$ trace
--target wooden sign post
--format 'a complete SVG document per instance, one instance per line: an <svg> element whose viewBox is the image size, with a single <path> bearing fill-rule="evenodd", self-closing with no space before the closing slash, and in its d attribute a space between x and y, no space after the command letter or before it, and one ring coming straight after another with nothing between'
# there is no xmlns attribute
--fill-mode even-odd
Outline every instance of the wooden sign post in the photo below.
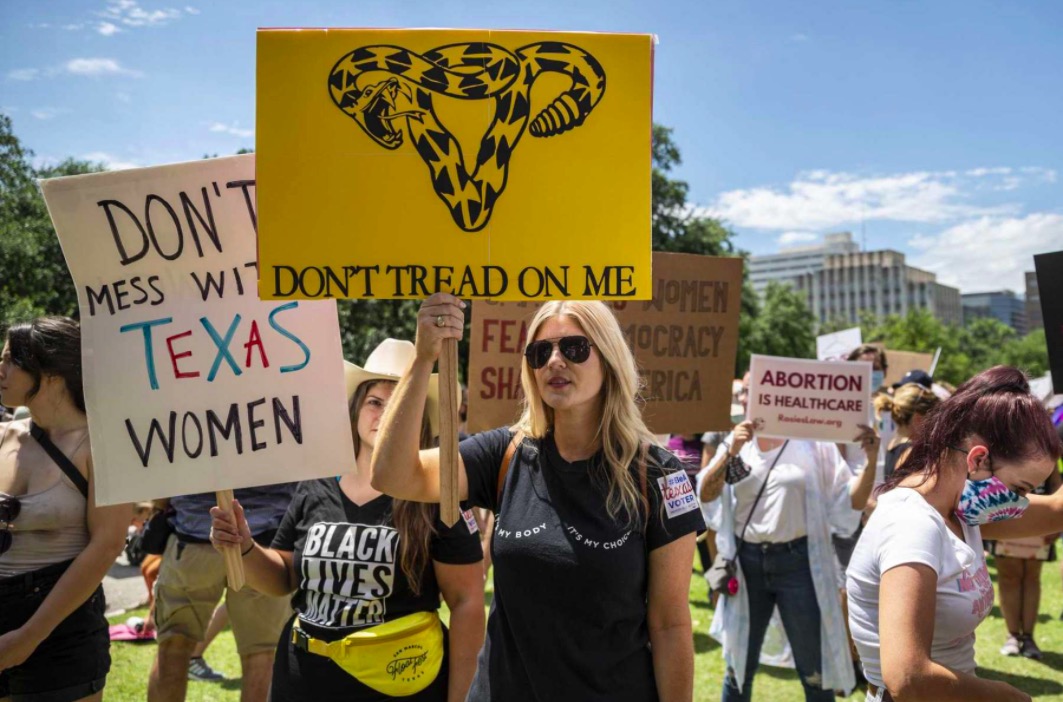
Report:
<svg viewBox="0 0 1063 702"><path fill-rule="evenodd" d="M228 584L229 589L238 592L245 585L245 575L242 562L242 557L239 546L221 551L225 561ZM232 490L223 490L216 493L218 507L231 513L233 509L234 494Z"/></svg>
<svg viewBox="0 0 1063 702"><path fill-rule="evenodd" d="M439 365L440 422L441 426L440 443L440 519L448 526L453 526L460 518L458 464L458 443L457 439L459 422L458 415L460 400L458 394L458 352L456 339L448 338L443 341Z"/></svg>

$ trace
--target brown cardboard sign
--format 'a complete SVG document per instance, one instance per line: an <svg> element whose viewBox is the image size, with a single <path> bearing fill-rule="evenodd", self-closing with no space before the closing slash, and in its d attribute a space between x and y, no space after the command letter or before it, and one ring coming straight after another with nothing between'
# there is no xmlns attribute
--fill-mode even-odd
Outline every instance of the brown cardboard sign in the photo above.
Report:
<svg viewBox="0 0 1063 702"><path fill-rule="evenodd" d="M742 262L741 258L709 257L690 254L653 253L653 300L644 302L610 302L638 364L642 379L643 417L654 433L689 433L730 428L731 381L734 375L742 284ZM473 302L469 371L469 400L468 425L470 433L513 423L520 415L522 393L520 375L522 353L527 343L527 327L539 303L504 303L480 300Z"/></svg>

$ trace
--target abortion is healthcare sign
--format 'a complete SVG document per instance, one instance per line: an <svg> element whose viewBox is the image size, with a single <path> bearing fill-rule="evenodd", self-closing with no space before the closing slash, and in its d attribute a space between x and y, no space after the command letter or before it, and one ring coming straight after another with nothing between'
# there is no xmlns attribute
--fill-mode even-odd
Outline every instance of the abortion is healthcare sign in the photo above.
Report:
<svg viewBox="0 0 1063 702"><path fill-rule="evenodd" d="M96 501L107 504L292 481L334 475L354 463L335 301L260 302L255 291L255 159L250 155L158 167L45 180L41 185L78 294L82 332L83 377L95 472Z"/></svg>
<svg viewBox="0 0 1063 702"><path fill-rule="evenodd" d="M859 433L859 426L868 424L871 393L871 364L867 362L831 362L753 355L751 359L750 374L749 418L754 422L754 430L758 435L766 437L844 442L852 441Z"/></svg>
<svg viewBox="0 0 1063 702"><path fill-rule="evenodd" d="M653 37L649 35L476 30L272 29L258 32L256 150L258 157L260 298L265 299L359 298L423 298L439 290L463 297L507 300L590 299L651 299L651 122Z"/></svg>

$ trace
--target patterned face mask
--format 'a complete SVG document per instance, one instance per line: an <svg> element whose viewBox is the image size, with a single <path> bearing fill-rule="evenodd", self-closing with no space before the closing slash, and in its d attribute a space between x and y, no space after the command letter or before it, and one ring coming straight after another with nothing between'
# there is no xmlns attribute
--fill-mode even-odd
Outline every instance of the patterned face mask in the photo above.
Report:
<svg viewBox="0 0 1063 702"><path fill-rule="evenodd" d="M971 526L977 526L997 521L1020 517L1029 505L1029 500L1013 491L995 475L991 475L988 479L980 480L967 479L955 513L961 520Z"/></svg>

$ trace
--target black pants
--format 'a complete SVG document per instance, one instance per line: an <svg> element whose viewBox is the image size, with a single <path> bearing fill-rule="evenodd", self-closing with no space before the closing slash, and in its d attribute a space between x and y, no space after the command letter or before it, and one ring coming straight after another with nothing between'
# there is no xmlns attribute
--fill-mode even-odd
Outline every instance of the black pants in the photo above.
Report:
<svg viewBox="0 0 1063 702"><path fill-rule="evenodd" d="M106 607L103 590L101 585L88 599L57 626L24 663L0 673L0 698L11 696L14 702L71 702L103 690L110 665L108 624L104 614ZM0 580L0 635L22 627L37 610L71 562L65 562L17 576Z"/></svg>

